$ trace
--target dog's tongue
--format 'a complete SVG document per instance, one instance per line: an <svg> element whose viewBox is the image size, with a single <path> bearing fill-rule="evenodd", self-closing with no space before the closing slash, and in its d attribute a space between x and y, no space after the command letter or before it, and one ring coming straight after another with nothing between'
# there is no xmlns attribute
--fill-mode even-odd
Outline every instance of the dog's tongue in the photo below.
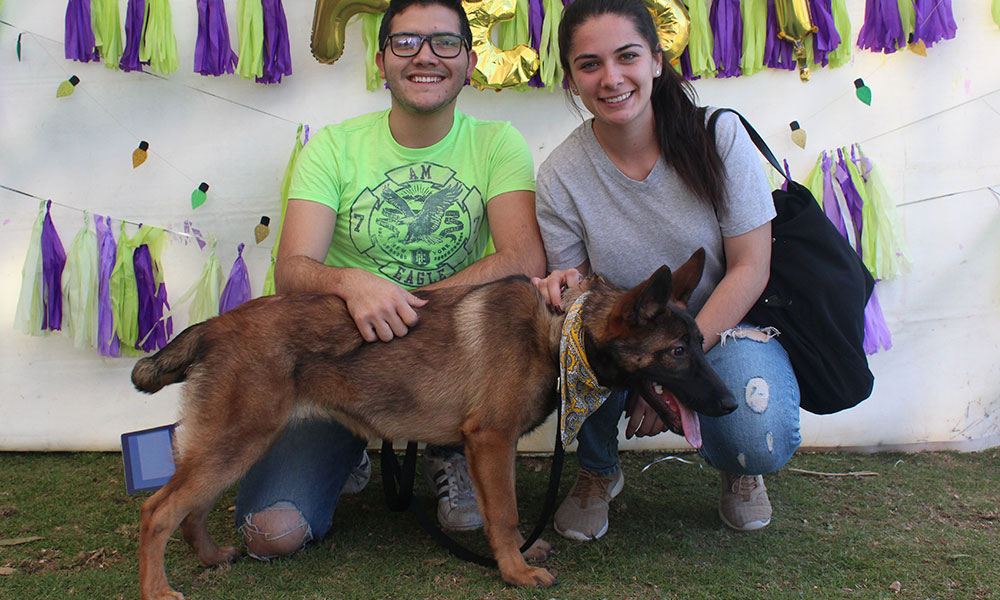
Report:
<svg viewBox="0 0 1000 600"><path fill-rule="evenodd" d="M683 403L677 402L676 404L681 417L684 436L687 442L695 449L700 449L702 445L702 440L699 421L697 414L685 407Z"/></svg>

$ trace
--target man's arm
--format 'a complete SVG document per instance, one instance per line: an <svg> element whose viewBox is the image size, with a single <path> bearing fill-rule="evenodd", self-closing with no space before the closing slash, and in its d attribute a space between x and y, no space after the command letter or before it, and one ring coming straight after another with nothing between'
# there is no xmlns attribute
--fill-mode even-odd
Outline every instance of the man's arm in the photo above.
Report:
<svg viewBox="0 0 1000 600"><path fill-rule="evenodd" d="M333 294L342 298L364 339L371 342L378 340L389 341L394 337L404 335L417 321L416 307L422 306L427 302L414 296L397 284L362 269L331 267L324 264L336 226L337 213L329 207L316 202L290 198L285 213L275 270L275 286L279 293L302 292L316 292Z"/></svg>
<svg viewBox="0 0 1000 600"><path fill-rule="evenodd" d="M431 289L458 285L484 283L515 274L522 274L529 277L540 277L545 275L545 255L535 215L535 204L534 191L511 191L494 197L486 204L488 221L496 252L479 260L451 276L421 289Z"/></svg>

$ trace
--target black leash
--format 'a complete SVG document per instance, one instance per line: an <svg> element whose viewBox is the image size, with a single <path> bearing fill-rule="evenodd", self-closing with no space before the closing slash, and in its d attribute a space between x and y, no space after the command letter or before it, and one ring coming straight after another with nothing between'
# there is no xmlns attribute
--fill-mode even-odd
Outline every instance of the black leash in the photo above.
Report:
<svg viewBox="0 0 1000 600"><path fill-rule="evenodd" d="M413 487L416 462L417 446L416 442L408 442L402 468L397 460L391 441L383 440L381 455L382 479L386 502L390 509L397 512L409 509L423 529L454 556L465 561L491 568L498 567L495 559L477 553L461 545L441 530L434 519L427 516L413 495ZM534 529L521 548L522 553L529 549L542 533L552 516L558 494L564 455L558 421L548 488L540 517Z"/></svg>

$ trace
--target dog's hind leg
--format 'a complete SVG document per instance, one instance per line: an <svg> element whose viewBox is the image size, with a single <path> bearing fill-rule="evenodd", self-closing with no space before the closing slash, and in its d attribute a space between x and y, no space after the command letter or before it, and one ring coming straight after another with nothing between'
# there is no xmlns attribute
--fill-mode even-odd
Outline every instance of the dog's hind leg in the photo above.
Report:
<svg viewBox="0 0 1000 600"><path fill-rule="evenodd" d="M270 436L255 423L254 436L232 424L225 432L193 431L201 422L194 420L188 424L188 435L196 439L211 439L217 443L206 448L182 452L175 472L168 483L144 503L141 511L139 557L140 565L140 595L143 600L183 599L182 595L170 589L165 574L164 557L167 541L172 533L181 525L185 539L196 550L203 565L217 565L230 561L240 553L234 548L218 548L209 536L206 526L208 513L221 493L240 478L252 464L264 454L281 427L276 425L271 427ZM218 454L220 448L228 449L223 455Z"/></svg>
<svg viewBox="0 0 1000 600"><path fill-rule="evenodd" d="M233 546L221 548L212 540L207 531L207 521L211 508L215 505L216 497L210 501L198 507L187 516L181 523L182 534L185 540L198 554L201 564L206 567L218 566L229 563L241 555L241 551Z"/></svg>
<svg viewBox="0 0 1000 600"><path fill-rule="evenodd" d="M545 569L528 566L519 549L524 540L517 529L518 521L514 475L514 460L516 441L508 432L477 429L466 434L466 453L486 532L503 579L511 585L548 587L556 583L555 577Z"/></svg>

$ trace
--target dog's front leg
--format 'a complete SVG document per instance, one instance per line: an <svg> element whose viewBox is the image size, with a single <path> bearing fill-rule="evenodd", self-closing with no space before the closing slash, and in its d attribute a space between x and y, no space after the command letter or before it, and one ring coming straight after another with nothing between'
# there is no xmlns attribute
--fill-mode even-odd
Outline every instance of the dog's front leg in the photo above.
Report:
<svg viewBox="0 0 1000 600"><path fill-rule="evenodd" d="M484 520L484 527L503 579L512 585L548 587L556 583L555 577L545 569L528 566L519 549L524 540L517 529L518 521L514 475L514 458L517 438L511 439L510 433L478 429L466 435L466 452L471 476L476 490L480 511Z"/></svg>

